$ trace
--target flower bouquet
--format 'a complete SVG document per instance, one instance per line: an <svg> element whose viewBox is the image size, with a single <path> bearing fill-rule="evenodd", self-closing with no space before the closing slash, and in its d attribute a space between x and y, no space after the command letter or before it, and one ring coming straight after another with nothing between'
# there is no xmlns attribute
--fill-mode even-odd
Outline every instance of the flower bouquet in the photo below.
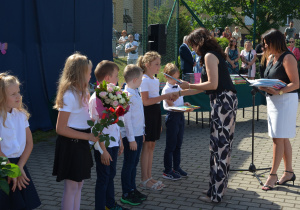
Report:
<svg viewBox="0 0 300 210"><path fill-rule="evenodd" d="M9 192L9 186L7 181L5 177L8 177L15 178L22 175L18 166L18 165L11 163L7 163L9 158L0 156L0 190L3 190L8 196ZM0 136L0 141L2 141L2 139Z"/></svg>
<svg viewBox="0 0 300 210"><path fill-rule="evenodd" d="M92 126L92 132L95 136L99 136L100 142L105 142L105 146L108 147L109 145L109 141L115 141L115 138L107 134L103 134L102 132L104 128L108 128L111 125L116 123L119 127L124 127L124 122L118 118L125 115L128 111L130 107L129 102L129 97L126 93L121 91L120 87L113 85L115 84L109 83L109 84L105 81L104 81L98 85L95 90L96 98L96 109L99 116L99 120L95 121L89 120L88 125ZM95 149L101 151L100 147L98 142L94 144Z"/></svg>

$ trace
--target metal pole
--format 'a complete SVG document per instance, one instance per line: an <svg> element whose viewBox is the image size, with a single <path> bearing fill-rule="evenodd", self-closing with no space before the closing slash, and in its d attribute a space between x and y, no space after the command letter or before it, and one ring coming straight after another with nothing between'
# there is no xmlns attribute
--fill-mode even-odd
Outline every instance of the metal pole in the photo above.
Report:
<svg viewBox="0 0 300 210"><path fill-rule="evenodd" d="M176 25L175 40L175 63L178 67L178 55L179 53L178 54L179 49L178 48L179 44L178 46L179 30L179 0L175 0L177 1L176 21Z"/></svg>
<svg viewBox="0 0 300 210"><path fill-rule="evenodd" d="M255 44L256 40L256 22L257 22L256 18L257 10L256 12L257 4L257 0L254 0L254 18L253 33L253 49L255 49L256 43Z"/></svg>
<svg viewBox="0 0 300 210"><path fill-rule="evenodd" d="M142 39L143 53L144 55L147 51L148 35L148 0L143 0L143 34Z"/></svg>
<svg viewBox="0 0 300 210"><path fill-rule="evenodd" d="M176 5L176 1L178 0L175 0L170 14L169 17L166 27L166 31L165 34L167 34L168 27L170 23L171 19L172 16Z"/></svg>

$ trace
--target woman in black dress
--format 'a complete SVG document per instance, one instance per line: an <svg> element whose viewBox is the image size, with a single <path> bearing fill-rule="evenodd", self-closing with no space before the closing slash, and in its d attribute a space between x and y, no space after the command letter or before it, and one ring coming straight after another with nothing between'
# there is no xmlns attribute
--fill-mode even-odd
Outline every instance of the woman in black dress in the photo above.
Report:
<svg viewBox="0 0 300 210"><path fill-rule="evenodd" d="M236 114L238 102L236 95L236 91L229 74L225 60L226 60L226 56L214 37L210 35L209 31L204 28L199 28L190 33L187 39L189 44L201 58L200 62L203 66L201 77L201 83L197 84L190 84L184 81L180 86L181 88L186 89L190 88L192 89L203 90L210 96L211 112L210 137L210 143L209 147L210 153L210 175L209 188L204 197L200 197L200 200L208 202L221 202L224 194L227 188L233 137L235 128Z"/></svg>

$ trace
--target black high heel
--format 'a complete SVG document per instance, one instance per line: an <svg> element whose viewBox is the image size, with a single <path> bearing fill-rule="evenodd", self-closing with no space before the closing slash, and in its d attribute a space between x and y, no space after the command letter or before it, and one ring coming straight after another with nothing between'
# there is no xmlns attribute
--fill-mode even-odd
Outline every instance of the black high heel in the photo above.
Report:
<svg viewBox="0 0 300 210"><path fill-rule="evenodd" d="M271 190L275 187L273 186L273 187L269 185L264 185L262 188L262 190L266 191ZM271 176L276 176L277 178L277 180L279 179L278 178L277 174L268 174ZM277 184L278 181L277 181L275 181L274 185L278 185Z"/></svg>
<svg viewBox="0 0 300 210"><path fill-rule="evenodd" d="M286 172L294 174L293 175L291 179L287 180L280 184L278 179L277 184L278 185L284 185L288 182L291 181L293 181L293 187L294 185L294 180L295 182L296 177L294 173L295 172L288 171L284 171Z"/></svg>

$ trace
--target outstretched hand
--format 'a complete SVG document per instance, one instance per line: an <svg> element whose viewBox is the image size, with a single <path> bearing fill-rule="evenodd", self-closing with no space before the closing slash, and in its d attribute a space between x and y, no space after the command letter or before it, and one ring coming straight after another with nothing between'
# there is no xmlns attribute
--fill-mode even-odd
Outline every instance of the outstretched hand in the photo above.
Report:
<svg viewBox="0 0 300 210"><path fill-rule="evenodd" d="M189 89L189 83L185 81L180 80L182 81L182 83L178 85L183 89Z"/></svg>

